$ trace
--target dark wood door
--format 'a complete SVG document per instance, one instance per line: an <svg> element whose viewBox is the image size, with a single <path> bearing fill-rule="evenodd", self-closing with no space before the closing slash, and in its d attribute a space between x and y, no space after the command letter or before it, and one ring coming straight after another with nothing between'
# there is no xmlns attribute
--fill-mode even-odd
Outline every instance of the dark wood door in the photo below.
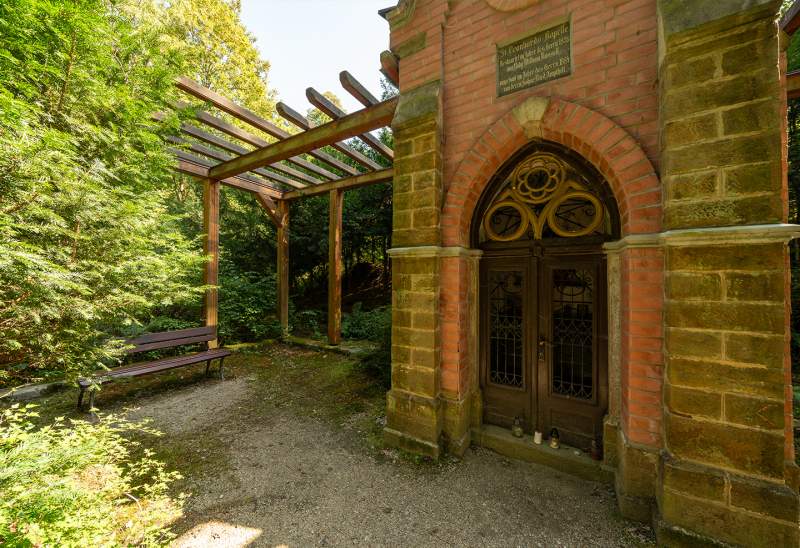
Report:
<svg viewBox="0 0 800 548"><path fill-rule="evenodd" d="M515 417L520 417L528 431L533 424L535 417L535 393L536 381L532 358L535 345L531 344L537 332L533 295L537 292L537 285L530 260L521 256L487 258L482 264L481 281L481 296L483 319L480 323L482 341L481 350L483 367L481 373L484 401L485 420L493 424L510 427Z"/></svg>
<svg viewBox="0 0 800 548"><path fill-rule="evenodd" d="M508 427L516 416L522 418L525 431L541 430L547 435L552 427L557 428L564 443L587 450L592 440L602 436L602 420L607 408L608 391L607 370L606 284L604 256L594 248L536 247L488 252L482 261L481 278L481 376L484 399L484 421Z"/></svg>

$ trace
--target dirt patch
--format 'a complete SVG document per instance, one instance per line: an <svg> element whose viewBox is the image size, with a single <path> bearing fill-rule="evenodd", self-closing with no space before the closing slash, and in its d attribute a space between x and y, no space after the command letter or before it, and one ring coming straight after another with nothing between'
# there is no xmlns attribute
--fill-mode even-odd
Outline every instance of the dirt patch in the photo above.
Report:
<svg viewBox="0 0 800 548"><path fill-rule="evenodd" d="M98 400L105 410L121 411L135 402L137 407L126 412L133 418L148 418L167 435L154 441L157 455L186 476L176 488L190 493L185 516L174 528L179 535L178 546L370 545L595 546L632 546L653 544L651 530L619 518L612 490L605 486L574 478L545 467L509 460L483 449L471 448L462 460L445 459L437 463L412 461L380 445L386 391L348 356L273 345L256 352L232 356L227 381L203 380L201 374L186 373L105 391Z"/></svg>

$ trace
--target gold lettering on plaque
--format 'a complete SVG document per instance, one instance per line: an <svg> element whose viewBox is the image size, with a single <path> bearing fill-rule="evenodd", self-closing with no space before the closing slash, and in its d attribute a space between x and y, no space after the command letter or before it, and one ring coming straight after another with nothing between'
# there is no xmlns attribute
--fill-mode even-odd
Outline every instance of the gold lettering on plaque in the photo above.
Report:
<svg viewBox="0 0 800 548"><path fill-rule="evenodd" d="M532 34L506 45L497 46L497 95L502 96L572 74L571 43L571 23L567 21L557 25Z"/></svg>

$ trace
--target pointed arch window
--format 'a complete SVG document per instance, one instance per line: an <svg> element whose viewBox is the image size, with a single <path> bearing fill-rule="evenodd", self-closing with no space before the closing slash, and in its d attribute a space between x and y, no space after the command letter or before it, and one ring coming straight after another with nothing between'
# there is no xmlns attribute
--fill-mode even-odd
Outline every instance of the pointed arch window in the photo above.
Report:
<svg viewBox="0 0 800 548"><path fill-rule="evenodd" d="M480 225L480 241L510 242L520 240L539 240L551 238L606 237L614 235L615 229L612 221L614 217L606 205L608 192L602 180L585 167L553 151L540 149L523 157L501 181L489 199L484 201L485 209Z"/></svg>

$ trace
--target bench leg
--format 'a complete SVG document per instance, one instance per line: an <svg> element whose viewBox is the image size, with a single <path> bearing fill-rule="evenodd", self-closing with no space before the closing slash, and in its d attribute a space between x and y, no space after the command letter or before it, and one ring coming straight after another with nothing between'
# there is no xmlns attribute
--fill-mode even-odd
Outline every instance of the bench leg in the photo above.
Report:
<svg viewBox="0 0 800 548"><path fill-rule="evenodd" d="M92 411L95 407L95 398L96 390L90 390L89 411L92 412Z"/></svg>
<svg viewBox="0 0 800 548"><path fill-rule="evenodd" d="M208 360L206 361L205 376L208 377L209 371L209 369L211 365L212 360Z"/></svg>
<svg viewBox="0 0 800 548"><path fill-rule="evenodd" d="M221 358L220 361L220 367L219 372L220 380L224 380L224 358Z"/></svg>
<svg viewBox="0 0 800 548"><path fill-rule="evenodd" d="M84 398L85 390L83 387L81 387L77 403L77 409L81 411L83 399Z"/></svg>

